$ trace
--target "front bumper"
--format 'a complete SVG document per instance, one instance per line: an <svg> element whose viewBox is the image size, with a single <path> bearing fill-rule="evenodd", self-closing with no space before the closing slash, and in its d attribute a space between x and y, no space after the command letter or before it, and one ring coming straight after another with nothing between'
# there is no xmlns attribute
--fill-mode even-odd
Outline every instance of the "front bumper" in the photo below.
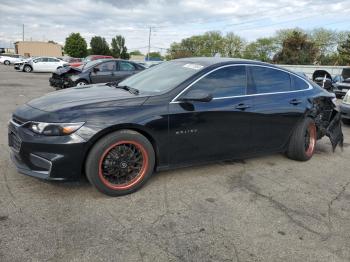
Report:
<svg viewBox="0 0 350 262"><path fill-rule="evenodd" d="M339 106L341 114L341 117L346 119L350 119L350 104L341 103Z"/></svg>
<svg viewBox="0 0 350 262"><path fill-rule="evenodd" d="M21 67L23 70L23 64L22 63L20 64L14 64L14 69L17 70L21 70Z"/></svg>
<svg viewBox="0 0 350 262"><path fill-rule="evenodd" d="M49 80L50 86L55 87L53 88L58 88L62 89L72 87L74 86L74 84L71 80L63 78L57 78L51 77Z"/></svg>
<svg viewBox="0 0 350 262"><path fill-rule="evenodd" d="M74 134L67 136L46 137L34 134L26 128L12 121L11 121L8 126L9 147L11 148L11 158L19 173L42 179L51 180L56 180L60 181L65 180L74 181L79 180L82 172L82 166L85 149L86 141L79 136Z"/></svg>

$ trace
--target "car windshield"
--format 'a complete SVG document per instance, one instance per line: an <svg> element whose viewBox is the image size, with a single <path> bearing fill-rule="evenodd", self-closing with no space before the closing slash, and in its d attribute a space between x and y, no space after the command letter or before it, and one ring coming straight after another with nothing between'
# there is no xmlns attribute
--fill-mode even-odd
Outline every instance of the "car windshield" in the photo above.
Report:
<svg viewBox="0 0 350 262"><path fill-rule="evenodd" d="M172 61L163 63L141 72L130 77L119 83L120 86L128 86L136 89L141 92L158 93L163 93L170 90L174 88L187 79L196 73L203 69L203 66L198 64L181 61Z"/></svg>
<svg viewBox="0 0 350 262"><path fill-rule="evenodd" d="M91 58L92 60L92 56L88 56L83 59L81 60L85 63L92 61Z"/></svg>

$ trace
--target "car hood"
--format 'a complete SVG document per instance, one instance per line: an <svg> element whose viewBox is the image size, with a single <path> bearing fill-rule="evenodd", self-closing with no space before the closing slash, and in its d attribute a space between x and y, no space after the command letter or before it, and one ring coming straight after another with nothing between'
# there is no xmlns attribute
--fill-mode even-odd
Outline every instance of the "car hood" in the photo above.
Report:
<svg viewBox="0 0 350 262"><path fill-rule="evenodd" d="M65 74L78 74L82 72L82 70L76 67L65 66L56 70L55 74L60 75L58 76Z"/></svg>
<svg viewBox="0 0 350 262"><path fill-rule="evenodd" d="M71 110L77 107L82 108L90 108L113 107L121 107L141 105L148 97L148 95L135 95L125 90L116 88L112 86L108 86L104 84L100 84L98 85L89 85L81 87L75 87L50 93L39 98L29 101L27 104L31 107L48 112L56 112L62 110Z"/></svg>

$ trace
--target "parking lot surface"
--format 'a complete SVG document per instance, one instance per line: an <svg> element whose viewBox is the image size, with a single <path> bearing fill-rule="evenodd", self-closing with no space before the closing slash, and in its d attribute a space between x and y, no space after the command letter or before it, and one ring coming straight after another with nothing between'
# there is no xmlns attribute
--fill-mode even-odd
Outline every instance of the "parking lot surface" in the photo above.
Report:
<svg viewBox="0 0 350 262"><path fill-rule="evenodd" d="M15 72L14 68L0 65L0 254L0 261L286 261L350 261L350 126L343 127L345 141L343 153L338 147L333 154L327 137L318 142L315 156L309 162L297 162L288 159L281 154L174 170L155 174L141 190L133 194L117 198L108 197L98 192L84 180L79 183L49 183L19 174L9 159L9 149L7 145L7 122L16 107L35 97L54 91L48 84L49 74Z"/></svg>

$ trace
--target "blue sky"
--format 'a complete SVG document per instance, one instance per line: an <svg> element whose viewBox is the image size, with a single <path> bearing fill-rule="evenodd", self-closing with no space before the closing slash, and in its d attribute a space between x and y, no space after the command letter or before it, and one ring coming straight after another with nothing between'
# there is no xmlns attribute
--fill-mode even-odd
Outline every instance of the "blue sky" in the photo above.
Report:
<svg viewBox="0 0 350 262"><path fill-rule="evenodd" d="M200 34L210 30L218 30L224 33L233 32L250 41L260 37L272 36L276 30L294 27L299 27L307 30L319 27L323 27L335 30L350 30L350 0L335 0L331 1L319 0L299 0L295 1L277 0L237 0L233 1L219 0L179 0L175 1L167 0L79 0L72 1L64 0L57 1L23 0L12 1L8 0L1 0L0 5L0 47L5 47L22 38L22 24L25 23L25 40L53 40L62 44L69 33L74 32L80 32L89 43L91 37L97 35L105 37L108 42L117 34L123 35L126 39L128 50L139 49L144 52L147 50L149 25L153 27L152 40L153 51L157 51L161 48L168 48L171 43L196 34Z"/></svg>

